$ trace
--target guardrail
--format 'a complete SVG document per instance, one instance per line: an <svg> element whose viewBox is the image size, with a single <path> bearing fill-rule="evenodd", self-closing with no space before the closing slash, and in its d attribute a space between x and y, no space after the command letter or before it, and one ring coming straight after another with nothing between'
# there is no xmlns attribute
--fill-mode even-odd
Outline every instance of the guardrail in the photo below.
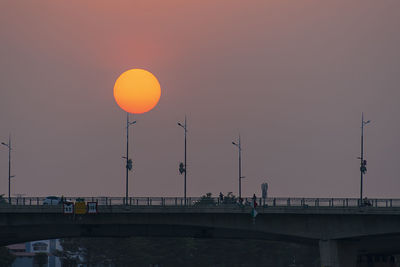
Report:
<svg viewBox="0 0 400 267"><path fill-rule="evenodd" d="M193 207L200 206L218 206L222 205L239 206L250 206L254 198L247 197L240 201L236 198L188 197L186 200L182 197L130 197L127 199L123 197L63 197L64 201L76 202L80 200L96 202L100 205L119 205L142 206L188 206ZM342 207L354 207L367 206L377 208L381 208L400 207L400 199L365 199L360 204L360 199L354 198L286 198L281 197L277 198L256 198L257 206L269 207L267 206L278 207L330 207L335 208ZM11 200L11 205L46 205L45 197L13 197ZM9 204L7 198L1 199L0 204Z"/></svg>

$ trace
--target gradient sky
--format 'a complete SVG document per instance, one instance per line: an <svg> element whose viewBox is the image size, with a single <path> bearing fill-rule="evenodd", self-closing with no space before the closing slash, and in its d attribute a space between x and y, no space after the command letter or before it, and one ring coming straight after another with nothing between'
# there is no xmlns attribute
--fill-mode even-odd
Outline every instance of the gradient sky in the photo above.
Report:
<svg viewBox="0 0 400 267"><path fill-rule="evenodd" d="M145 68L155 74L160 81L162 92L158 106L146 114L135 116L137 123L131 132L133 157L136 171L130 179L130 193L135 196L181 196L183 192L183 176L179 175L178 165L183 159L183 129L176 124L188 116L188 196L199 196L207 192L217 193L232 191L237 195L237 149L231 143L241 133L243 148L243 195L260 194L260 183L269 182L270 196L327 197L357 197L359 193L359 163L361 111L372 121L365 130L365 148L368 170L365 180L365 192L367 197L400 197L399 155L400 143L400 0L362 0L307 1L295 0L227 1L146 0L138 1L0 1L0 140L6 142L10 131L14 143L12 193L30 196L62 195L81 196L123 196L125 192L125 164L122 158L125 150L125 114L113 100L113 85L119 75L129 68ZM3 145L0 149L0 193L7 193L7 149Z"/></svg>

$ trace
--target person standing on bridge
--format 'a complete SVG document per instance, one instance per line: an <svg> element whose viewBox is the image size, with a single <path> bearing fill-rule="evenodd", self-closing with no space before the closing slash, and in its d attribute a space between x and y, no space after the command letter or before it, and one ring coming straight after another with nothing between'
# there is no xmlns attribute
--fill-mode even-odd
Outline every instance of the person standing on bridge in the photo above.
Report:
<svg viewBox="0 0 400 267"><path fill-rule="evenodd" d="M219 197L219 203L222 204L224 199L224 194L223 196L222 192L220 192Z"/></svg>
<svg viewBox="0 0 400 267"><path fill-rule="evenodd" d="M257 198L255 194L253 194L253 203L252 204L253 208L256 208L257 204L257 200L256 202Z"/></svg>

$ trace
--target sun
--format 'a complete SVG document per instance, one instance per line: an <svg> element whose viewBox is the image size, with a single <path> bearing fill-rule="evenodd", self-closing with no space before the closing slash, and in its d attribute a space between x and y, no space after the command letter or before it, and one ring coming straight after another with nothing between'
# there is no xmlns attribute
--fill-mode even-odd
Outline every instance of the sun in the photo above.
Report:
<svg viewBox="0 0 400 267"><path fill-rule="evenodd" d="M114 98L120 108L127 112L137 114L144 113L154 108L157 104L161 95L161 87L156 77L149 71L142 69L131 69L122 73L115 82L114 89Z"/></svg>

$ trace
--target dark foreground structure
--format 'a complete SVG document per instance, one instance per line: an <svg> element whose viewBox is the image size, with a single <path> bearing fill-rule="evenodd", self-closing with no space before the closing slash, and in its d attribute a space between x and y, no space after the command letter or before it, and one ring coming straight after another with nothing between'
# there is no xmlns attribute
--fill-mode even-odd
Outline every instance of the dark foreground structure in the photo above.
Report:
<svg viewBox="0 0 400 267"><path fill-rule="evenodd" d="M286 199L286 205L279 205L277 200L269 200L267 205L261 205L256 208L257 215L254 219L251 206L232 204L220 205L216 202L191 202L184 205L166 205L167 201L162 199L158 202L148 199L148 205L141 205L135 200L124 203L129 205L110 205L108 201L102 205L98 205L98 214L64 214L62 205L45 206L24 202L31 205L0 205L0 246L32 240L50 239L68 237L187 237L215 239L253 239L305 244L319 247L321 266L355 267L361 255L393 255L400 253L400 207L394 207L393 201L385 200L377 200L369 206L350 206L348 200L329 200L329 205L323 205L323 200Z"/></svg>

